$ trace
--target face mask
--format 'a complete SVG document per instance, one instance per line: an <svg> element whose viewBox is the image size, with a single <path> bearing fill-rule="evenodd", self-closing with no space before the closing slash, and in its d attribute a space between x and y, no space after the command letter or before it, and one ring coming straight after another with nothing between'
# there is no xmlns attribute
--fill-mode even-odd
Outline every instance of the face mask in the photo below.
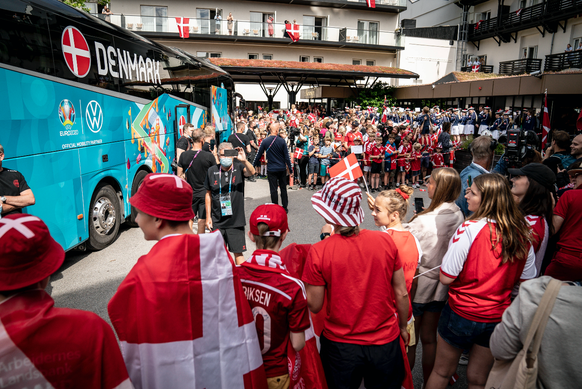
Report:
<svg viewBox="0 0 582 389"><path fill-rule="evenodd" d="M221 166L226 167L224 168L228 168L232 165L233 161L232 158L226 158L222 157L224 158L220 158L220 162Z"/></svg>

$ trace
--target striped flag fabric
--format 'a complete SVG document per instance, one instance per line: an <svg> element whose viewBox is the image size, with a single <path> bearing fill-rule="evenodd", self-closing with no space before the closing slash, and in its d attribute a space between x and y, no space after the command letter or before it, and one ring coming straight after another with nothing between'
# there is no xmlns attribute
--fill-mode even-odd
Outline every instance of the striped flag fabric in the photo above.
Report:
<svg viewBox="0 0 582 389"><path fill-rule="evenodd" d="M253 315L244 294L239 276L232 259L226 250L222 235L218 232L201 235L188 234L164 237L147 254L141 257L121 284L108 305L109 316L120 341L120 345L129 376L135 388L156 389L193 387L210 389L253 388L267 389L266 377Z"/></svg>
<svg viewBox="0 0 582 389"><path fill-rule="evenodd" d="M375 0L366 0L367 4L368 7L371 8L375 8L376 6Z"/></svg>
<svg viewBox="0 0 582 389"><path fill-rule="evenodd" d="M180 38L189 38L189 18L175 17L179 33Z"/></svg>
<svg viewBox="0 0 582 389"><path fill-rule="evenodd" d="M545 91L544 108L543 119L542 123L543 127L542 134L542 151L545 151L547 142L547 138L550 131L551 131L550 124L550 120L549 113L547 105L547 90Z"/></svg>

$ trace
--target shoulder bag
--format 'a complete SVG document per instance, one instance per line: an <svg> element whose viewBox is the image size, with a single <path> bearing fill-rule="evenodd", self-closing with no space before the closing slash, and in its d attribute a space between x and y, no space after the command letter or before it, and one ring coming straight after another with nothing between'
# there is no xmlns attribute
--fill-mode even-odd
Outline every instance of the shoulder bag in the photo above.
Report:
<svg viewBox="0 0 582 389"><path fill-rule="evenodd" d="M561 288L562 282L553 278L547 286L532 321L529 329L522 349L513 360L500 360L496 359L487 380L485 387L489 389L535 389L537 380L538 370L538 362L537 357L547 322L552 311L557 296Z"/></svg>

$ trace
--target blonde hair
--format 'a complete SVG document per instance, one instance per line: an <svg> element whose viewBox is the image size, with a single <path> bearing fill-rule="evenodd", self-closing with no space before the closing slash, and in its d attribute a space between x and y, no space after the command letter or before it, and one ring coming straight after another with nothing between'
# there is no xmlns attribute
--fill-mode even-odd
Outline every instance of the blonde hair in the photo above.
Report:
<svg viewBox="0 0 582 389"><path fill-rule="evenodd" d="M275 249L281 238L276 236L262 236L269 230L269 226L265 223L258 223L257 227L260 235L255 235L253 234L257 250L258 249Z"/></svg>
<svg viewBox="0 0 582 389"><path fill-rule="evenodd" d="M478 175L473 181L478 190L481 192L481 202L478 209L466 220L478 220L486 218L490 230L492 233L492 226L490 220L494 220L496 223L495 240L493 240L493 234L491 233L491 249L494 251L497 244L501 243L501 253L503 257L502 263L512 262L516 259L521 260L527 259L531 240L531 232L527 223L524 215L513 197L508 180L502 175L495 173Z"/></svg>
<svg viewBox="0 0 582 389"><path fill-rule="evenodd" d="M380 199L382 205L387 209L388 213L398 212L401 221L405 217L408 211L409 204L410 200L410 196L414 193L414 189L406 185L400 185L398 189L403 193L409 197L406 200L403 195L396 190L384 190L378 195L377 199Z"/></svg>
<svg viewBox="0 0 582 389"><path fill-rule="evenodd" d="M417 143L414 143L413 147L415 150L419 150L423 147L422 146L420 143L416 142Z"/></svg>
<svg viewBox="0 0 582 389"><path fill-rule="evenodd" d="M418 216L426 214L433 211L445 202L450 203L456 201L461 192L461 180L458 172L452 168L446 167L433 170L431 177L435 182L436 188L431 203L428 208L414 216L410 221L414 220Z"/></svg>

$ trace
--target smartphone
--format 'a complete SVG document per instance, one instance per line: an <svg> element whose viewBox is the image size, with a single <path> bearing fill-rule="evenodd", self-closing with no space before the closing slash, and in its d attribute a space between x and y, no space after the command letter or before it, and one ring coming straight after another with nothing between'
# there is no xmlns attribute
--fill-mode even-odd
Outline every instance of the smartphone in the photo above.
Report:
<svg viewBox="0 0 582 389"><path fill-rule="evenodd" d="M468 187L471 187L472 185L472 178L470 174L468 177Z"/></svg>
<svg viewBox="0 0 582 389"><path fill-rule="evenodd" d="M417 214L423 211L424 205L424 203L423 198L420 198L416 197L415 200L415 210Z"/></svg>
<svg viewBox="0 0 582 389"><path fill-rule="evenodd" d="M239 152L237 150L233 149L225 149L224 152L224 156L227 157L234 157L238 156Z"/></svg>

